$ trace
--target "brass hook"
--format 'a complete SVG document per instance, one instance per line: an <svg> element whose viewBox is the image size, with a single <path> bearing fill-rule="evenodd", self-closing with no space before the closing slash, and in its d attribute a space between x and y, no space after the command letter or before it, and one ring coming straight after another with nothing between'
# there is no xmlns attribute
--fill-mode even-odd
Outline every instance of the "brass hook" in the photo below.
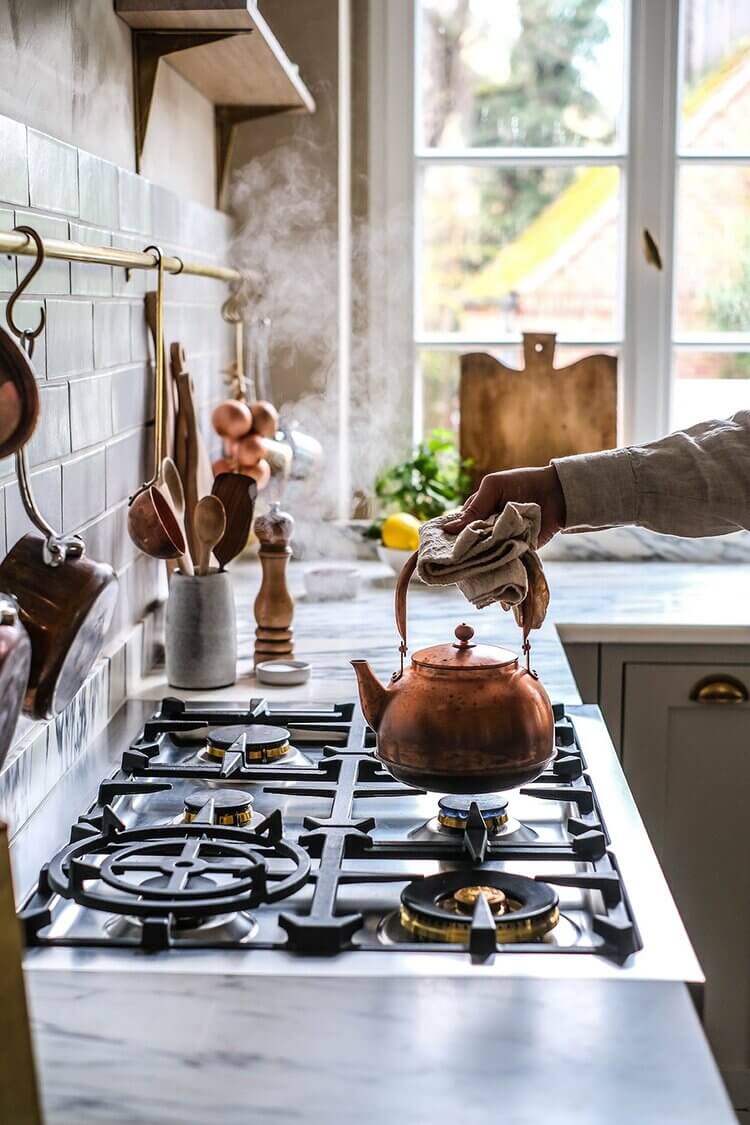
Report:
<svg viewBox="0 0 750 1125"><path fill-rule="evenodd" d="M14 228L16 232L25 234L28 241L33 241L36 248L36 260L27 274L17 287L7 304L6 311L6 320L11 331L19 338L31 357L36 339L45 328L46 316L44 308L42 307L38 326L34 330L22 329L14 322L13 315L15 304L34 279L44 265L46 256L43 242L41 237L35 229L29 226L21 225Z"/></svg>

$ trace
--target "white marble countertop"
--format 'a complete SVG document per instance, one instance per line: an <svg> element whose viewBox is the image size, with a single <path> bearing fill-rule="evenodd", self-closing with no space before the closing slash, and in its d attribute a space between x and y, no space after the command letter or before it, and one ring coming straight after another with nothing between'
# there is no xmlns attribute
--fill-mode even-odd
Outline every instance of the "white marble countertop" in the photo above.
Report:
<svg viewBox="0 0 750 1125"><path fill-rule="evenodd" d="M437 1120L461 1106L461 1121L482 1123L492 1113L519 1125L552 1116L563 1125L646 1123L728 1123L734 1120L686 989L681 983L585 982L502 979L490 982L378 979L239 977L193 975L38 971L26 971L48 1125L203 1122L215 1116L226 1122L385 1122L395 1117L417 1122ZM549 618L533 643L533 662L552 697L574 704L579 698L560 639L750 644L750 565L549 563L552 598ZM235 686L210 697L244 699L261 694L294 701L351 699L357 690L348 659L365 656L385 679L399 660L392 606L394 579L380 564L364 563L361 595L352 602L312 603L299 596L295 618L296 655L312 663L313 678L302 688L267 689L251 675L252 603L260 579L257 563L235 567L241 673ZM409 641L412 649L449 639L457 622L469 620L480 639L518 649L521 637L511 617L494 608L477 614L457 592L414 585L409 594ZM143 679L136 694L147 699L175 693L158 673ZM301 595L304 563L291 566L291 589Z"/></svg>
<svg viewBox="0 0 750 1125"><path fill-rule="evenodd" d="M532 661L552 698L570 703L581 702L561 642L750 644L750 564L551 562L545 567L551 591L550 610L543 629L532 635ZM293 563L290 568L290 586L297 600L294 624L296 657L310 661L313 675L306 686L274 689L257 683L252 674L253 602L260 580L259 565L248 561L234 568L239 630L239 677L234 687L212 694L212 698L238 699L261 694L280 699L338 701L353 698L357 689L349 661L354 656L367 658L381 678L387 678L398 665L397 636L393 614L394 576L381 563L357 562L363 582L359 596L353 601L309 602L303 592L303 570L315 564ZM451 639L454 625L467 620L474 628L478 639L520 651L520 634L511 615L496 608L476 612L455 588L426 587L413 580L407 601L410 650ZM169 689L161 672L145 678L132 694L141 698L158 698L169 693L191 698L191 693Z"/></svg>

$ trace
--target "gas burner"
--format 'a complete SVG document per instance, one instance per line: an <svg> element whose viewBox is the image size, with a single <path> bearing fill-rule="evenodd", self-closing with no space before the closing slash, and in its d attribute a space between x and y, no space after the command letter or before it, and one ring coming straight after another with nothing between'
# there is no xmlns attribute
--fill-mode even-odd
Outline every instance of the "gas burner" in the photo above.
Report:
<svg viewBox="0 0 750 1125"><path fill-rule="evenodd" d="M229 749L243 752L246 763L265 763L278 760L290 752L289 731L283 727L258 724L245 726L209 727L205 752L207 756L215 760L221 761Z"/></svg>
<svg viewBox="0 0 750 1125"><path fill-rule="evenodd" d="M193 927L212 916L243 911L264 902L276 902L299 890L307 881L311 868L309 856L297 845L283 839L281 816L274 812L257 831L210 825L199 822L125 830L115 817L109 816L101 835L88 836L67 846L51 861L46 878L52 891L85 907L140 918L153 929L166 922L168 928ZM155 944L169 944L162 928ZM282 861L284 872L292 872L282 875L277 861Z"/></svg>
<svg viewBox="0 0 750 1125"><path fill-rule="evenodd" d="M185 798L182 822L187 823L198 821L204 823L243 827L251 823L253 812L253 797L243 791L225 788L214 788L206 786L192 790Z"/></svg>
<svg viewBox="0 0 750 1125"><path fill-rule="evenodd" d="M241 945L251 940L259 930L257 919L246 911L225 913L202 918L182 918L176 921L173 927L178 944L194 941L202 942L207 939L214 943L232 946ZM108 936L115 940L140 942L143 940L144 920L133 916L112 915L103 927Z"/></svg>
<svg viewBox="0 0 750 1125"><path fill-rule="evenodd" d="M452 832L463 833L467 827L471 805L476 803L488 833L498 832L508 824L507 806L509 802L498 794L471 795L454 794L444 796L438 801L439 810L437 821L441 828Z"/></svg>
<svg viewBox="0 0 750 1125"><path fill-rule="evenodd" d="M484 896L496 924L497 941L502 944L534 941L541 938L556 925L559 919L558 895L549 885L525 877L484 868L480 870L446 872L407 884L401 895L400 923L409 934L418 940L466 944L470 936L474 907L480 895Z"/></svg>

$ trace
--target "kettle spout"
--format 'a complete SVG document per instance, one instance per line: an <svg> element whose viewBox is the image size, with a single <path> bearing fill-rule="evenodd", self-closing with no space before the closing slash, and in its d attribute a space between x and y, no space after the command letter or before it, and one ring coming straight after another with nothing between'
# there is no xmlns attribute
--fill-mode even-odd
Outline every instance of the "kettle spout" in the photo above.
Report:
<svg viewBox="0 0 750 1125"><path fill-rule="evenodd" d="M351 663L357 678L359 696L362 710L368 724L377 732L379 727L386 700L387 690L379 680L366 660L352 660Z"/></svg>

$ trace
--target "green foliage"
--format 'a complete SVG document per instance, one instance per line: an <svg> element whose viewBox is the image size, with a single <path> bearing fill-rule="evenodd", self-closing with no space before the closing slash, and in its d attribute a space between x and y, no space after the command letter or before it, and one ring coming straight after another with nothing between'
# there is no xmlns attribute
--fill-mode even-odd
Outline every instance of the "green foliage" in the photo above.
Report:
<svg viewBox="0 0 750 1125"><path fill-rule="evenodd" d="M470 466L470 462L461 459L456 448L454 437L448 430L435 429L426 440L418 444L410 458L387 468L376 478L375 489L383 513L406 512L421 520L433 518L460 504L468 492L470 480L467 470ZM379 534L380 522L376 521L368 531L368 535L374 537Z"/></svg>
<svg viewBox="0 0 750 1125"><path fill-rule="evenodd" d="M738 276L732 281L721 285L708 295L707 304L710 317L717 330L729 332L746 332L750 327L750 236L746 236ZM722 378L750 378L750 355L745 353L728 356L721 374Z"/></svg>

